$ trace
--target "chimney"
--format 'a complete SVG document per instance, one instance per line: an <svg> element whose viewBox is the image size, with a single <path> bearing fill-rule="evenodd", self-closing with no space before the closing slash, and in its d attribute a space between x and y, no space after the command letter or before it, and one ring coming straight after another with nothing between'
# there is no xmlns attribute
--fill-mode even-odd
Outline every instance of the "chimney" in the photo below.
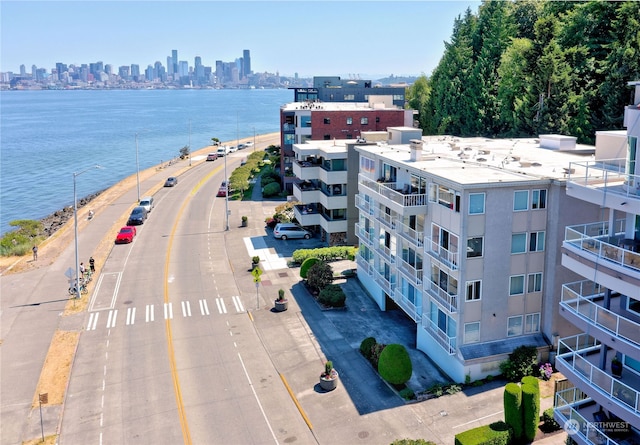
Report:
<svg viewBox="0 0 640 445"><path fill-rule="evenodd" d="M422 157L422 148L423 142L420 140L416 139L412 139L411 141L410 139L410 161L414 162L420 160Z"/></svg>

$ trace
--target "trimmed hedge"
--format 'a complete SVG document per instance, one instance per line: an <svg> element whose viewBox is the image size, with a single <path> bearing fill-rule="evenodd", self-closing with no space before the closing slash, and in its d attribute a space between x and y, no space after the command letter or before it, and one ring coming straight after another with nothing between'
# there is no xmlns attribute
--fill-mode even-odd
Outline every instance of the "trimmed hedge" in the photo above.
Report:
<svg viewBox="0 0 640 445"><path fill-rule="evenodd" d="M513 438L513 432L509 426L504 422L496 422L489 425L479 427L460 433L455 436L455 445L506 445L510 444Z"/></svg>
<svg viewBox="0 0 640 445"><path fill-rule="evenodd" d="M411 378L412 370L412 365L410 357L405 347L399 344L390 344L382 350L378 362L378 371L381 377L391 384L397 385L401 385L405 383Z"/></svg>
<svg viewBox="0 0 640 445"><path fill-rule="evenodd" d="M525 384L521 386L522 392L522 404L523 428L524 438L530 441L534 440L538 429L540 410L540 403L539 390L535 385L529 384Z"/></svg>
<svg viewBox="0 0 640 445"><path fill-rule="evenodd" d="M512 429L514 438L518 439L523 435L523 420L521 407L522 403L522 391L520 386L515 383L507 383L505 386L503 396L503 407L505 415L505 421Z"/></svg>
<svg viewBox="0 0 640 445"><path fill-rule="evenodd" d="M301 264L308 258L317 258L323 261L327 261L347 259L352 260L354 259L357 248L352 246L336 246L332 247L329 247L313 249L299 249L293 252L292 258L292 262L299 264Z"/></svg>
<svg viewBox="0 0 640 445"><path fill-rule="evenodd" d="M543 413L543 426L540 428L546 433L556 431L561 429L560 424L555 420L554 415L554 408L547 408Z"/></svg>
<svg viewBox="0 0 640 445"><path fill-rule="evenodd" d="M280 193L281 189L280 184L276 182L272 182L263 187L263 192L262 190L263 197L269 197L274 196Z"/></svg>
<svg viewBox="0 0 640 445"><path fill-rule="evenodd" d="M306 259L305 259L300 268L300 276L302 279L306 279L308 274L308 270L315 264L321 261L320 260L320 259L315 257L311 257Z"/></svg>
<svg viewBox="0 0 640 445"><path fill-rule="evenodd" d="M376 345L377 341L374 337L367 337L362 341L360 346L360 350L363 355L367 360L371 360L372 354L372 348Z"/></svg>
<svg viewBox="0 0 640 445"><path fill-rule="evenodd" d="M531 376L524 376L521 380L521 384L525 385L526 384L530 384L534 386L538 389L538 393L539 391L539 380L537 377Z"/></svg>
<svg viewBox="0 0 640 445"><path fill-rule="evenodd" d="M318 297L318 301L323 305L337 308L345 306L346 295L340 286L335 284L329 284L320 291Z"/></svg>

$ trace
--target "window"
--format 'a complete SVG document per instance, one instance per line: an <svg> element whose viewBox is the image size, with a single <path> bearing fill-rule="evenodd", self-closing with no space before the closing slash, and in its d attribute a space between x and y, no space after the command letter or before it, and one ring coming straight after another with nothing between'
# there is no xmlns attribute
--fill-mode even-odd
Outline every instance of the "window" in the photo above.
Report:
<svg viewBox="0 0 640 445"><path fill-rule="evenodd" d="M526 253L526 233L521 233L519 234L512 234L511 249L512 254Z"/></svg>
<svg viewBox="0 0 640 445"><path fill-rule="evenodd" d="M540 251L544 251L545 232L534 232L530 234L529 251L533 252Z"/></svg>
<svg viewBox="0 0 640 445"><path fill-rule="evenodd" d="M464 343L474 343L480 341L480 322L475 322L471 323L466 323L464 326Z"/></svg>
<svg viewBox="0 0 640 445"><path fill-rule="evenodd" d="M354 101L355 99L355 95L353 94L345 94L344 97L344 101Z"/></svg>
<svg viewBox="0 0 640 445"><path fill-rule="evenodd" d="M509 296L524 294L524 275L515 275L510 277Z"/></svg>
<svg viewBox="0 0 640 445"><path fill-rule="evenodd" d="M300 126L306 128L311 127L311 116L300 116Z"/></svg>
<svg viewBox="0 0 640 445"><path fill-rule="evenodd" d="M527 290L528 293L537 292L541 292L542 290L542 273L534 273L528 275L528 279Z"/></svg>
<svg viewBox="0 0 640 445"><path fill-rule="evenodd" d="M523 322L521 314L520 316L508 317L508 323L507 336L509 337L513 336L522 335L523 329L522 322Z"/></svg>
<svg viewBox="0 0 640 445"><path fill-rule="evenodd" d="M545 190L533 190L532 193L532 197L531 208L534 209L545 209L546 207L546 197L547 191Z"/></svg>
<svg viewBox="0 0 640 445"><path fill-rule="evenodd" d="M323 120L323 121L325 125L329 125L331 122L330 118L326 117Z"/></svg>
<svg viewBox="0 0 640 445"><path fill-rule="evenodd" d="M393 96L393 100L395 101L404 100L404 95L398 94L394 94Z"/></svg>
<svg viewBox="0 0 640 445"><path fill-rule="evenodd" d="M531 314L526 314L525 318L525 322L524 333L534 333L540 331L540 313L533 313Z"/></svg>
<svg viewBox="0 0 640 445"><path fill-rule="evenodd" d="M528 210L529 193L526 189L525 191L516 191L514 194L514 204L513 211L523 211Z"/></svg>
<svg viewBox="0 0 640 445"><path fill-rule="evenodd" d="M366 117L361 117L360 122L361 125L368 125L368 118Z"/></svg>
<svg viewBox="0 0 640 445"><path fill-rule="evenodd" d="M483 237L473 237L468 239L467 244L467 258L482 257L483 253Z"/></svg>
<svg viewBox="0 0 640 445"><path fill-rule="evenodd" d="M469 214L484 214L485 210L485 193L479 193L475 194L469 194Z"/></svg>
<svg viewBox="0 0 640 445"><path fill-rule="evenodd" d="M375 169L375 163L372 159L362 156L360 158L360 167L361 171L369 173L373 173Z"/></svg>
<svg viewBox="0 0 640 445"><path fill-rule="evenodd" d="M347 117L346 120L346 124L348 125L352 125L353 121L352 117Z"/></svg>
<svg viewBox="0 0 640 445"><path fill-rule="evenodd" d="M628 297L627 302L627 309L636 313L640 314L640 300L632 298L633 297Z"/></svg>
<svg viewBox="0 0 640 445"><path fill-rule="evenodd" d="M468 281L466 284L466 288L465 301L473 301L481 299L481 280L474 281Z"/></svg>

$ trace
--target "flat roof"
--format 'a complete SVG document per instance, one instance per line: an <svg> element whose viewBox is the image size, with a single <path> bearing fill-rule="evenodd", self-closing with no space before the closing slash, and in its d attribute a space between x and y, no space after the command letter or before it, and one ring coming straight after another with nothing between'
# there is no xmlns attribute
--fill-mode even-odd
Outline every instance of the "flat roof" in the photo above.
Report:
<svg viewBox="0 0 640 445"><path fill-rule="evenodd" d="M367 102L291 102L281 106L281 111L291 111L300 110L319 111L323 110L328 111L366 111L389 110L405 111L405 110L396 106L386 107L382 106L384 102L375 102L371 104Z"/></svg>

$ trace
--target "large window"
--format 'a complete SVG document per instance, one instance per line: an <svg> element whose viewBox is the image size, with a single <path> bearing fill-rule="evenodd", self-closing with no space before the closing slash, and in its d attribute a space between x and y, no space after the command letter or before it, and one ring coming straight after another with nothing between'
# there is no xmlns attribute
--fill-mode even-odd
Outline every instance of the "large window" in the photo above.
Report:
<svg viewBox="0 0 640 445"><path fill-rule="evenodd" d="M474 322L470 323L466 323L464 326L464 343L474 343L480 341L480 322Z"/></svg>
<svg viewBox="0 0 640 445"><path fill-rule="evenodd" d="M510 277L509 294L511 296L524 294L524 275L515 275Z"/></svg>
<svg viewBox="0 0 640 445"><path fill-rule="evenodd" d="M530 234L529 251L533 252L538 251L544 251L545 235L545 231L539 232L534 232Z"/></svg>
<svg viewBox="0 0 640 445"><path fill-rule="evenodd" d="M535 333L540 331L540 313L533 313L525 315L525 322L524 333Z"/></svg>
<svg viewBox="0 0 640 445"><path fill-rule="evenodd" d="M345 94L344 97L344 101L354 101L355 99L355 95L353 94Z"/></svg>
<svg viewBox="0 0 640 445"><path fill-rule="evenodd" d="M532 193L531 209L545 209L546 207L546 199L547 191L545 190L533 190Z"/></svg>
<svg viewBox="0 0 640 445"><path fill-rule="evenodd" d="M528 279L527 290L528 293L539 292L543 291L542 290L542 273L533 273L528 275Z"/></svg>
<svg viewBox="0 0 640 445"><path fill-rule="evenodd" d="M485 210L485 195L486 194L482 193L469 194L469 214L484 214Z"/></svg>
<svg viewBox="0 0 640 445"><path fill-rule="evenodd" d="M465 301L475 301L481 299L481 284L482 284L481 280L477 280L473 281L468 281L466 284L466 288Z"/></svg>
<svg viewBox="0 0 640 445"><path fill-rule="evenodd" d="M372 159L362 156L360 158L360 170L364 172L370 173L374 172L375 168L375 163Z"/></svg>
<svg viewBox="0 0 640 445"><path fill-rule="evenodd" d="M483 253L483 237L472 237L468 238L467 245L467 258L482 257Z"/></svg>
<svg viewBox="0 0 640 445"><path fill-rule="evenodd" d="M528 210L529 198L529 193L527 189L523 191L516 191L514 194L514 204L513 211L523 211Z"/></svg>
<svg viewBox="0 0 640 445"><path fill-rule="evenodd" d="M526 252L526 240L527 238L526 233L520 233L518 234L512 234L511 249L511 254L518 254Z"/></svg>
<svg viewBox="0 0 640 445"><path fill-rule="evenodd" d="M522 335L523 331L523 318L520 314L520 316L508 317L507 335L508 337Z"/></svg>

